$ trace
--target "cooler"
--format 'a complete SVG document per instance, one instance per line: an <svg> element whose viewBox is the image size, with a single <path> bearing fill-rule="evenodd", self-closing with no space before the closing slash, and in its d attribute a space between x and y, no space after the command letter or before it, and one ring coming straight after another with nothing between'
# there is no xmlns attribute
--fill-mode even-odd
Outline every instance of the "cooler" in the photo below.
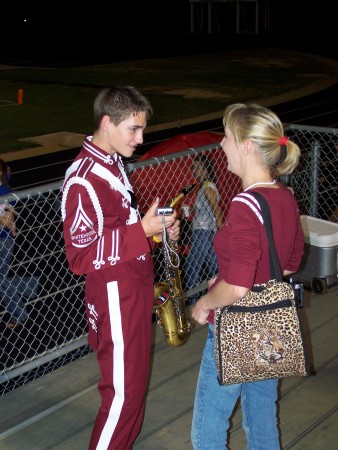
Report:
<svg viewBox="0 0 338 450"><path fill-rule="evenodd" d="M298 272L292 275L292 278L299 280L306 286L311 287L313 291L319 294L324 292L327 288L338 281L337 266L338 244L338 224L309 216L301 215L301 222L304 234L305 245L303 258Z"/></svg>

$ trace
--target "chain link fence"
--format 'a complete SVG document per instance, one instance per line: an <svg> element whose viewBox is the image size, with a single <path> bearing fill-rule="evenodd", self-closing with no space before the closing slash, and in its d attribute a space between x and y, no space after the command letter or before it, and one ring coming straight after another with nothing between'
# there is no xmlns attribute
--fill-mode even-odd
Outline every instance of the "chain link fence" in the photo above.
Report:
<svg viewBox="0 0 338 450"><path fill-rule="evenodd" d="M8 271L2 273L0 292L0 326L1 330L0 385L1 395L91 352L87 342L87 328L84 303L84 277L74 275L69 271L64 249L60 208L62 181L33 189L20 191L0 197L0 205L12 205L18 213L16 224L19 233L15 239L11 263ZM139 202L141 214L152 204L156 196L160 197L163 205L174 203L181 220L181 235L179 243L181 280L184 292L187 298L201 294L206 288L210 273L208 265L202 265L197 284L188 290L185 280L185 264L191 248L192 224L194 216L194 204L198 189L193 185L197 182L193 175L192 164L196 155L204 154L215 168L217 178L216 185L220 194L219 205L226 219L231 198L241 190L240 180L228 171L225 154L216 142L203 147L195 148L125 165ZM337 185L338 173L337 158L338 130L293 125L286 128L286 134L300 145L302 152L300 164L296 172L289 179L282 180L293 188L303 214L337 222ZM9 328L11 307L3 301L10 289L14 290L28 315L23 327ZM164 281L164 264L161 246L157 246L154 252L155 281ZM37 281L38 288L30 292L28 286L33 280ZM1 249L6 247L5 240L0 240Z"/></svg>
<svg viewBox="0 0 338 450"><path fill-rule="evenodd" d="M302 150L302 154L298 168L290 179L290 182L297 196L302 215L303 214L338 223L337 198L338 194L337 190L338 180L338 129L331 129L306 126L290 125L287 130L288 136L298 144Z"/></svg>

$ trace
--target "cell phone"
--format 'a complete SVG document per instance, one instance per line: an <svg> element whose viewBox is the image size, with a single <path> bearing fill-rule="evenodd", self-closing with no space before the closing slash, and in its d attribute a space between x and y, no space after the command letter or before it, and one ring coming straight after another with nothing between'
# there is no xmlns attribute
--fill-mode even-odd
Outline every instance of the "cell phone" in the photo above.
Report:
<svg viewBox="0 0 338 450"><path fill-rule="evenodd" d="M156 215L169 215L173 214L173 210L174 211L172 207L158 207L156 211Z"/></svg>

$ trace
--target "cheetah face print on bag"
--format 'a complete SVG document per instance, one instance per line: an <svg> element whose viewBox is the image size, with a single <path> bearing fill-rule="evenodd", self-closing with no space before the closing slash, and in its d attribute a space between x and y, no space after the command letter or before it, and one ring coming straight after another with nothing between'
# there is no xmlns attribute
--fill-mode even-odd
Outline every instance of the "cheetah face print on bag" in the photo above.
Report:
<svg viewBox="0 0 338 450"><path fill-rule="evenodd" d="M256 354L256 358L260 359L261 362L277 363L282 361L284 351L282 341L282 337L278 337L278 333L277 330L267 329L263 328L260 330L255 331L251 334L251 338L253 341L255 346Z"/></svg>

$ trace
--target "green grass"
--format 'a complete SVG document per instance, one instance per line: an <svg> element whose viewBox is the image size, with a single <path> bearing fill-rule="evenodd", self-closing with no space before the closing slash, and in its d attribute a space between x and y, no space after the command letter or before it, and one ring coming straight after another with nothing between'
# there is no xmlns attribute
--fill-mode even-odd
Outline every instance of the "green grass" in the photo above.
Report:
<svg viewBox="0 0 338 450"><path fill-rule="evenodd" d="M222 110L229 103L240 101L248 101L277 95L300 88L327 75L331 61L307 54L271 49L257 49L223 53L198 55L173 58L141 60L86 67L60 68L17 67L0 70L0 153L36 146L19 140L35 136L63 131L84 134L92 133L92 106L95 96L100 88L115 84L131 84L141 90L151 101L154 108L154 115L148 125L164 123ZM22 105L17 104L18 89L24 90L24 101Z"/></svg>

